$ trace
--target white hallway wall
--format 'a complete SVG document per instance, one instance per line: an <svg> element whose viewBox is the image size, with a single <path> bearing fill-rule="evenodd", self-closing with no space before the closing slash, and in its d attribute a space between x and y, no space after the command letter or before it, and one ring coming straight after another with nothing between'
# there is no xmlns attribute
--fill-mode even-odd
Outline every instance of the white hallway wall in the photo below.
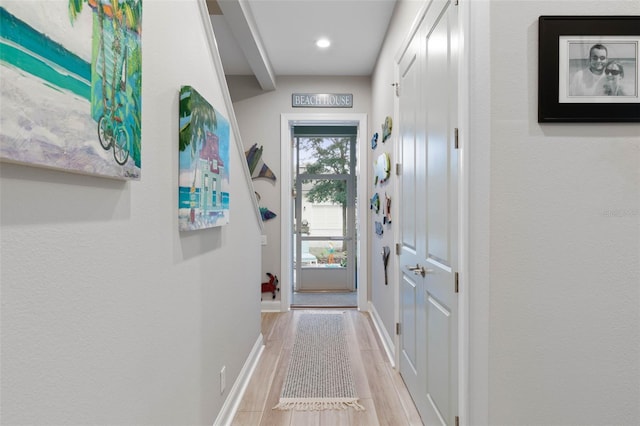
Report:
<svg viewBox="0 0 640 426"><path fill-rule="evenodd" d="M372 132L379 132L377 148L371 152L371 163L384 153L390 154L392 170L389 180L383 184L374 186L371 180L369 187L370 196L377 192L383 207L385 192L391 197L393 213L397 212L397 203L399 199L395 192L397 183L393 165L398 162L396 151L399 132L397 119L394 108L396 101L394 84L397 80L395 69L395 57L423 3L422 1L406 0L397 3L387 34L372 77ZM382 236L376 235L374 225L372 225L370 231L372 262L370 266L371 274L371 302L389 337L394 339L397 305L394 294L398 283L397 270L397 259L394 248L397 241L394 226L384 225L384 232ZM391 116L394 124L390 138L383 144L381 127L387 116ZM384 246L391 247L391 253L388 263L388 284L384 285L384 272L381 254ZM382 207L378 216L371 213L372 221L382 221ZM392 214L392 225L394 218L398 218L398 214Z"/></svg>
<svg viewBox="0 0 640 426"><path fill-rule="evenodd" d="M260 333L260 229L242 170L244 158L231 139L231 223L222 228L180 234L177 229L178 95L180 84L194 85L224 116L229 117L209 54L196 0L145 0L143 24L143 101L142 180L125 182L2 163L0 170L1 278L2 317L1 326L2 385L1 407L3 424L139 424L212 424ZM226 365L227 390L220 394L219 371Z"/></svg>
<svg viewBox="0 0 640 426"><path fill-rule="evenodd" d="M586 424L640 425L640 124L537 124L537 25L539 15L640 15L640 1L567 1L496 1L491 3L489 49L483 50L491 56L490 100L490 220L489 405L489 419L491 423ZM609 215L611 211L627 213Z"/></svg>
<svg viewBox="0 0 640 426"><path fill-rule="evenodd" d="M282 276L280 269L280 240L282 223L280 219L281 191L282 180L280 179L282 167L280 120L283 113L323 114L362 113L369 115L371 102L369 77L322 77L290 76L278 77L275 91L263 92L258 89L254 78L234 76L228 79L231 92L234 99L234 107L245 149L256 143L264 146L262 158L277 176L276 183L261 178L254 181L255 190L261 195L260 205L268 208L276 213L278 217L264 222L264 233L267 237L267 245L262 247L262 277L266 279L265 273L270 272ZM291 93L353 93L353 108L292 108L291 103ZM364 143L368 141L365 134Z"/></svg>
<svg viewBox="0 0 640 426"><path fill-rule="evenodd" d="M640 124L537 124L537 24L539 15L640 15L640 3L635 0L613 1L501 1L460 2L471 17L469 39L471 68L469 102L470 113L468 142L470 183L470 236L469 267L471 391L468 425L547 424L603 424L640 425L640 167ZM421 2L401 0L372 80L372 123L381 123L392 97L388 85L394 82L393 59ZM372 282L372 300L390 335L393 330L393 302L390 289L374 278Z"/></svg>

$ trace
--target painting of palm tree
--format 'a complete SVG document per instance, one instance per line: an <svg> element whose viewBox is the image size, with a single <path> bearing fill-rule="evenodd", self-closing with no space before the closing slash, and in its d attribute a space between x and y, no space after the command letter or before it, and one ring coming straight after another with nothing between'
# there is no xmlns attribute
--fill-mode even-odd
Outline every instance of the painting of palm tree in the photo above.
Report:
<svg viewBox="0 0 640 426"><path fill-rule="evenodd" d="M0 7L0 94L3 98L0 137L0 158L9 161L69 171L123 179L139 179L141 174L141 32L142 0L53 0L44 2L26 2L7 0Z"/></svg>
<svg viewBox="0 0 640 426"><path fill-rule="evenodd" d="M196 90L190 86L183 86L180 91L179 104L179 230L184 231L194 230L225 225L229 221L229 122Z"/></svg>

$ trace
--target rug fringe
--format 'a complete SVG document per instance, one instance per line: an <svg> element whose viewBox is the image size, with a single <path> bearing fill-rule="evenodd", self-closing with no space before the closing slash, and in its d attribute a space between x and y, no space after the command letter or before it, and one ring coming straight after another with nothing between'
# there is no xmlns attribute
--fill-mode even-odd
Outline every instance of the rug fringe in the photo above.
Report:
<svg viewBox="0 0 640 426"><path fill-rule="evenodd" d="M358 399L351 400L329 401L281 401L272 409L277 410L311 411L332 410L339 410L353 408L357 411L365 411L365 407L359 403Z"/></svg>

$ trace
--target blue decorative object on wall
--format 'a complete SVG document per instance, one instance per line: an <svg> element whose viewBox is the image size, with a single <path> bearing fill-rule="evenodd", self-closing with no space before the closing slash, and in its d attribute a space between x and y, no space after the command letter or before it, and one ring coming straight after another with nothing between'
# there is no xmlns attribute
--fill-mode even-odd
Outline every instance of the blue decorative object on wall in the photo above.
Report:
<svg viewBox="0 0 640 426"><path fill-rule="evenodd" d="M370 203L370 208L376 213L378 213L380 208L380 199L378 193L375 193L373 197L371 198Z"/></svg>
<svg viewBox="0 0 640 426"><path fill-rule="evenodd" d="M376 230L376 234L379 235L383 235L383 231L384 232L382 223L378 221L376 221L375 224Z"/></svg>

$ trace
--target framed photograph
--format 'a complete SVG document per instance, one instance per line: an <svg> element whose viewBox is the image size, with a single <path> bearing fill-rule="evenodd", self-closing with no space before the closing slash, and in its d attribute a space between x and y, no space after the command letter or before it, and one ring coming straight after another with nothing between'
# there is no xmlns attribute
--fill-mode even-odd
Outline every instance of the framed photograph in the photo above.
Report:
<svg viewBox="0 0 640 426"><path fill-rule="evenodd" d="M538 122L640 122L640 16L540 16L539 21L538 98Z"/></svg>

